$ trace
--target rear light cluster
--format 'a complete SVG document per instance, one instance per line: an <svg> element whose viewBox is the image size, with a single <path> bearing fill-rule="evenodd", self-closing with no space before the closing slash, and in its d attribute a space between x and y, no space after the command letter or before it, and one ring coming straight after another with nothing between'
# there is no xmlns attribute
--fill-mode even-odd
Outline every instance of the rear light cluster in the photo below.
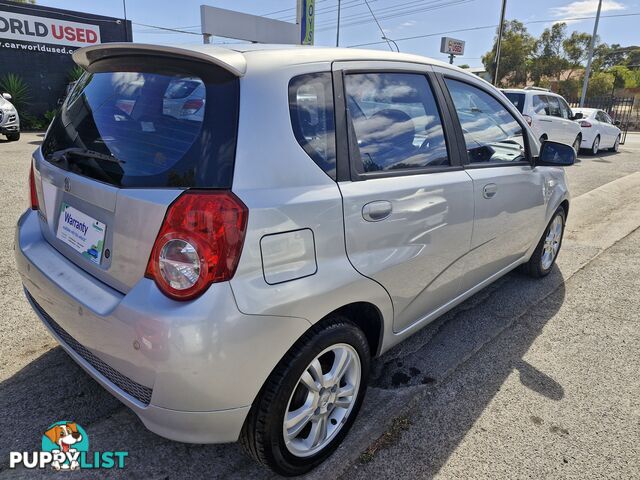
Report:
<svg viewBox="0 0 640 480"><path fill-rule="evenodd" d="M30 204L30 208L33 210L39 210L39 205L35 181L35 175L33 163L32 163L30 168L29 179Z"/></svg>
<svg viewBox="0 0 640 480"><path fill-rule="evenodd" d="M247 225L248 211L245 205L231 192L190 190L182 194L169 208L152 250L145 276L153 279L164 294L176 300L190 300L200 295L213 283L227 281L233 277L241 254Z"/></svg>
<svg viewBox="0 0 640 480"><path fill-rule="evenodd" d="M581 127L588 128L592 127L592 124L590 122L586 121L581 121L579 122Z"/></svg>
<svg viewBox="0 0 640 480"><path fill-rule="evenodd" d="M532 126L532 117L528 115L523 115L524 118L529 126Z"/></svg>
<svg viewBox="0 0 640 480"><path fill-rule="evenodd" d="M203 107L205 102L204 99L192 99L185 102L182 107L182 115L186 116L195 114L197 112Z"/></svg>

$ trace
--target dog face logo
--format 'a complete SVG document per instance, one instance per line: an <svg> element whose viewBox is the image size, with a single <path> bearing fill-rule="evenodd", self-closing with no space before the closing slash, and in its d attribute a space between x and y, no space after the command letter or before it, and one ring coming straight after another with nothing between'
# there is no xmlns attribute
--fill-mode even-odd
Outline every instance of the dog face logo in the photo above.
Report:
<svg viewBox="0 0 640 480"><path fill-rule="evenodd" d="M79 457L79 453L88 451L88 439L85 432L77 423L68 421L62 421L52 425L44 432L42 446L44 451L49 451L53 453L55 460L51 464L54 469L59 470L75 470L80 468Z"/></svg>
<svg viewBox="0 0 640 480"><path fill-rule="evenodd" d="M54 426L45 432L45 436L51 440L54 444L58 445L63 452L69 451L70 447L82 440L82 436L78 429L76 422L67 422L69 423Z"/></svg>

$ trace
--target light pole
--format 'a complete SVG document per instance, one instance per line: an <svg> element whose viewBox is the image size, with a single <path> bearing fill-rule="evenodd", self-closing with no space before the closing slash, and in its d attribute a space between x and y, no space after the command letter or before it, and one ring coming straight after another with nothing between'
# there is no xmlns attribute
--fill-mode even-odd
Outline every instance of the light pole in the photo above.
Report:
<svg viewBox="0 0 640 480"><path fill-rule="evenodd" d="M394 47L395 45L396 50L399 54L400 51L399 48L397 44L394 40L389 38L386 36L382 36L381 38L386 41L389 42L393 43Z"/></svg>
<svg viewBox="0 0 640 480"><path fill-rule="evenodd" d="M338 0L337 20L337 24L336 41L336 47L339 47L340 24L341 4L341 0Z"/></svg>
<svg viewBox="0 0 640 480"><path fill-rule="evenodd" d="M593 33L590 44L588 57L587 64L585 71L585 76L583 84L582 93L579 106L583 108L586 97L588 86L593 54L597 33L598 27L602 4L602 0L599 0L599 2L595 21Z"/></svg>
<svg viewBox="0 0 640 480"><path fill-rule="evenodd" d="M493 84L497 87L498 79L498 75L500 59L502 38L504 29L504 25L506 9L506 0L502 0L502 4L500 22L499 26L495 57L494 64L495 65L494 72Z"/></svg>

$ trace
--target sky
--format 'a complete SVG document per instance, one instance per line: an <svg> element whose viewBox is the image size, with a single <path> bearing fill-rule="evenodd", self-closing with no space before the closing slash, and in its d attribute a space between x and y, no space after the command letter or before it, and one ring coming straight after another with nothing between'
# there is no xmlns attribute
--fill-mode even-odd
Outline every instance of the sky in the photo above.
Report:
<svg viewBox="0 0 640 480"><path fill-rule="evenodd" d="M465 55L456 59L456 64L481 65L481 56L491 48L500 13L501 0L367 0L387 37L396 40L401 51L423 55L444 60L446 56L439 52L441 36L449 36L466 41ZM133 28L134 42L172 44L201 43L200 30L200 5L204 4L294 22L296 0L126 0L127 18L134 22ZM525 22L530 33L537 35L555 22L574 18L595 16L598 0L507 0L506 19L516 19ZM640 0L604 0L598 34L602 41L609 44L640 45ZM341 0L341 14L340 47L381 42L381 33L363 0ZM36 4L123 18L123 0L38 0ZM316 45L336 46L336 17L338 0L316 0ZM569 31L592 32L594 22L594 18L582 20L569 20ZM190 31L195 33L178 33L151 28L140 24L152 25ZM389 49L389 44L382 42L366 48ZM227 39L213 38L214 43L232 42ZM400 39L422 35L431 36L409 40ZM444 33L450 30L472 30Z"/></svg>

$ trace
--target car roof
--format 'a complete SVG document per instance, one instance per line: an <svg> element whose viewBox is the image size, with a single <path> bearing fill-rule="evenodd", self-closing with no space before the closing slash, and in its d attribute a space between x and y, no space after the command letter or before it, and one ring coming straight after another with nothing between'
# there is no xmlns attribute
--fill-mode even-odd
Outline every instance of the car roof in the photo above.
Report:
<svg viewBox="0 0 640 480"><path fill-rule="evenodd" d="M343 61L390 61L437 65L470 74L459 68L441 61L417 55L378 50L290 45L264 44L228 44L223 46L207 44L184 45L176 46L141 44L143 43L120 42L122 43L107 43L78 49L73 55L74 61L85 69L94 62L105 58L136 53L157 53L172 56L185 56L216 64L239 76L245 75L248 67L268 64L270 66L284 67L308 63Z"/></svg>
<svg viewBox="0 0 640 480"><path fill-rule="evenodd" d="M511 93L522 93L524 94L529 93L541 95L562 96L549 90L536 89L516 88L503 88L501 91Z"/></svg>

